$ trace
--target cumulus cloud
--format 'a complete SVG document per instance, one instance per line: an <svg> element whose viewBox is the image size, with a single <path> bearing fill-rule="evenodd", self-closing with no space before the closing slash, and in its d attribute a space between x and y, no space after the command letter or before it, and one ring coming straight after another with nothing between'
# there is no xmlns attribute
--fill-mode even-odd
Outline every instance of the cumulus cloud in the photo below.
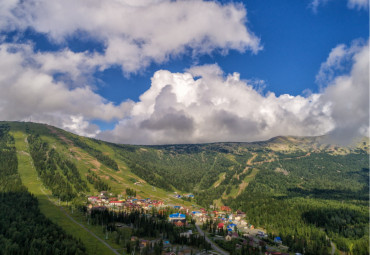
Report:
<svg viewBox="0 0 370 255"><path fill-rule="evenodd" d="M247 20L245 7L241 4L231 3L223 5L213 1L192 0L188 1L155 0L143 1L116 0L108 1L93 0L89 1L81 0L50 1L46 0L32 0L26 1L4 0L0 5L0 29L4 31L23 30L30 28L37 32L46 34L53 42L62 44L70 38L79 38L82 32L87 37L97 41L104 45L104 50L101 54L96 53L89 56L102 70L113 65L120 65L125 73L136 72L152 63L162 63L173 57L189 52L195 56L199 54L209 54L216 50L225 53L230 50L244 51L249 50L255 53L261 49L258 38L244 26Z"/></svg>
<svg viewBox="0 0 370 255"><path fill-rule="evenodd" d="M331 50L330 54L325 62L321 64L320 69L316 77L316 81L321 87L325 87L333 81L333 79L341 73L348 73L352 63L354 55L358 53L364 44L362 40L354 40L349 48L344 44L340 44Z"/></svg>
<svg viewBox="0 0 370 255"><path fill-rule="evenodd" d="M113 131L101 133L98 137L118 142L142 144L191 143L225 141L252 141L265 139L278 135L312 135L323 134L332 129L329 112L324 109L317 108L321 95L314 94L307 98L299 96L282 95L278 97L271 93L265 96L260 94L246 81L241 80L238 73L225 75L218 65L208 65L191 68L186 73L173 73L164 70L158 71L153 75L151 88L140 97L140 101L135 104L129 117L120 122ZM202 77L197 80L193 77Z"/></svg>
<svg viewBox="0 0 370 255"><path fill-rule="evenodd" d="M367 0L348 0L347 4L348 8L353 9L362 10L360 9L368 10L369 6L369 1ZM318 7L321 5L322 6L331 0L312 0L312 1L309 6L311 7L314 12L317 12Z"/></svg>
<svg viewBox="0 0 370 255"><path fill-rule="evenodd" d="M82 74L72 67L80 66L80 62L83 56L78 54L73 54L68 51L56 53L34 53L32 46L25 44L12 44L4 43L0 45L0 119L7 120L29 120L42 122L55 125L85 135L95 135L99 132L96 126L92 126L88 124L88 120L99 119L108 121L123 118L129 110L131 106L131 102L124 102L117 106L103 98L94 92L88 84L80 84L77 86L61 81L55 80L54 73L61 72L71 76L74 80ZM55 61L55 56L60 54L59 61ZM70 65L63 63L64 58ZM60 63L60 67L56 68L57 62Z"/></svg>
<svg viewBox="0 0 370 255"><path fill-rule="evenodd" d="M359 135L364 135L369 136L369 42L368 42L361 46L357 42L348 48L340 46L343 50L341 56L336 63L343 62L342 59L346 60L350 58L353 64L349 74L339 75L332 79L330 79L330 82L323 92L322 101L327 104L330 104L331 117L332 117L335 128L330 133L332 140L336 141L343 144L347 144ZM331 65L326 63L330 63L330 53L328 60L324 64L324 69L329 69L329 73L333 73L330 69L335 69L339 66L336 64Z"/></svg>
<svg viewBox="0 0 370 255"><path fill-rule="evenodd" d="M356 137L363 135L368 135L369 119L369 44L356 41L349 47L341 45L334 48L329 55L327 61L323 63L317 77L322 82L326 82L326 86L322 88L320 93L301 96L282 95L278 96L270 92L265 95L261 94L249 81L241 80L238 73L225 75L217 64L211 65L199 66L191 68L184 73L174 73L164 70L157 71L152 78L151 88L140 96L140 101L135 103L130 114L116 125L114 130L100 133L97 137L115 142L139 144L194 143L225 141L250 141L263 140L280 135L312 136L330 134L331 142L343 144L349 143ZM350 62L348 73L338 75L336 69L341 69L345 62Z"/></svg>

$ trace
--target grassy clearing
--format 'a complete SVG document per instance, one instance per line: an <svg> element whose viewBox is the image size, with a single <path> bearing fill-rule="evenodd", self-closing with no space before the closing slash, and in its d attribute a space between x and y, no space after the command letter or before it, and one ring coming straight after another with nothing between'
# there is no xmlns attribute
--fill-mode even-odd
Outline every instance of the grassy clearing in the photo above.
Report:
<svg viewBox="0 0 370 255"><path fill-rule="evenodd" d="M39 180L36 172L33 166L31 157L28 155L29 151L25 140L26 136L20 132L15 132L11 134L14 136L17 149L18 163L18 170L24 185L28 188L29 192L36 196L39 202L39 207L42 213L48 218L60 226L69 234L70 234L76 238L81 239L87 249L88 254L113 254L107 247L92 236L85 230L68 219L62 211L48 199L47 195L52 195L47 190L43 188L41 181Z"/></svg>

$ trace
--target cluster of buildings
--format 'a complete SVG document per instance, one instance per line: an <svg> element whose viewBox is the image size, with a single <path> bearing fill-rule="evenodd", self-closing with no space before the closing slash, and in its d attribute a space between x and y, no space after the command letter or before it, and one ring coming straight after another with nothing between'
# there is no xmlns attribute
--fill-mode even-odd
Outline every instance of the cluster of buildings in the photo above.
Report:
<svg viewBox="0 0 370 255"><path fill-rule="evenodd" d="M192 208L188 208L178 205L169 205L159 200L153 200L149 198L144 199L140 199L133 197L124 198L120 197L113 197L113 194L103 191L97 196L88 196L88 206L90 209L131 210L137 210L141 209L148 210L155 208L159 209L164 208L172 208L178 212L170 214L168 220L177 226L186 226L187 224L186 215L190 216L197 222L201 223L212 222L217 223L217 228L216 233L224 232L228 234L225 236L216 236L216 239L219 238L229 241L235 238L243 238L245 243L246 241L249 246L257 247L266 245L262 240L268 237L263 231L256 229L252 224L247 222L245 213L239 210L233 212L231 208L227 206L221 206L219 210L208 211L204 208L194 210L194 205ZM278 237L273 240L276 245L282 245L281 239ZM278 254L280 253L272 248L267 254ZM193 197L193 195L189 194L184 196L189 197Z"/></svg>
<svg viewBox="0 0 370 255"><path fill-rule="evenodd" d="M89 209L115 209L122 210L127 209L131 210L138 209L143 209L148 210L154 207L157 208L165 207L164 202L159 200L151 200L150 198L142 199L138 199L133 197L131 198L129 197L125 199L121 197L117 198L118 197L112 197L113 194L105 191L102 191L99 196L90 196L86 199L88 199L88 204Z"/></svg>
<svg viewBox="0 0 370 255"><path fill-rule="evenodd" d="M236 226L239 231L243 232L247 232L254 229L254 226L246 221L245 217L247 217L245 213L239 210L233 213L231 209L227 206L221 206L221 210L217 211L215 210L208 213L203 207L198 211L193 211L192 214L193 218L202 223L213 221L214 222L218 222L217 228L229 231L229 232L233 232Z"/></svg>

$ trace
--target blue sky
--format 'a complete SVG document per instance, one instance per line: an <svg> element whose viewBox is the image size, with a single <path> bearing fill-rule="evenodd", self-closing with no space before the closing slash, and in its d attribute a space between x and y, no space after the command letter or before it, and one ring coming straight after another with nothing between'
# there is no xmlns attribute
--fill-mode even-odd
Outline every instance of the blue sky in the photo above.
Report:
<svg viewBox="0 0 370 255"><path fill-rule="evenodd" d="M360 55L367 54L368 46L369 14L367 1L343 0L337 1L331 0L298 1L294 0L206 1L187 1L115 1L111 4L94 2L88 7L81 1L69 1L44 4L42 0L26 3L5 1L0 12L1 45L4 58L14 59L14 70L32 70L33 83L25 85L32 100L18 102L23 108L9 110L14 103L21 99L14 96L9 81L22 88L23 79L16 76L5 77L0 83L7 92L0 100L0 118L7 120L32 120L52 124L80 134L123 143L170 143L226 141L248 141L268 138L277 135L316 135L340 132L343 116L336 116L335 100L342 98L333 90L342 86L337 77L347 77L354 81ZM352 129L346 126L342 128L353 133L368 131L367 111L353 122L361 125L362 131ZM234 86L240 89L240 95L228 95L219 88ZM366 86L347 88L352 91L369 92ZM348 110L352 112L364 108L363 104ZM258 115L242 108L257 108ZM315 82L320 72L324 83ZM193 76L190 82L185 73L189 73ZM148 95L145 99L139 98L144 92ZM43 99L56 97L52 102ZM207 100L213 101L214 105L210 107ZM184 92L189 93L181 100ZM4 63L3 72L7 72ZM176 73L183 75L177 78Z"/></svg>
<svg viewBox="0 0 370 255"><path fill-rule="evenodd" d="M310 1L274 0L263 1L257 0L243 1L248 11L248 27L260 38L264 49L256 55L250 52L241 53L234 50L225 56L215 53L211 55L200 56L195 59L190 56L182 56L163 64L154 64L138 75L132 75L127 78L123 76L120 67L111 68L102 73L96 75L107 84L99 88L98 92L111 101L118 103L127 98L137 101L139 96L150 87L149 81L154 72L160 69L169 70L173 72L181 72L188 68L196 63L205 64L217 63L226 73L239 72L242 79L257 79L266 81L266 90L274 91L277 95L284 94L300 95L306 88L318 93L319 88L315 82L315 78L321 63L325 61L331 49L340 43L349 44L356 38L368 38L368 11L348 10L346 1L335 1L329 2L315 13L309 6ZM82 45L83 50L90 49ZM99 50L101 45L95 45ZM77 41L72 42L79 45Z"/></svg>

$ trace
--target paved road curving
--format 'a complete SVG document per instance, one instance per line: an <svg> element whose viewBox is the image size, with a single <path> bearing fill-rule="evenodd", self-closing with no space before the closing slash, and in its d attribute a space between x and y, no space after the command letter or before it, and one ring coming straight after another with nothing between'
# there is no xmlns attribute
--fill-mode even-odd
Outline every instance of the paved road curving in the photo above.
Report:
<svg viewBox="0 0 370 255"><path fill-rule="evenodd" d="M206 241L211 244L212 249L216 250L218 252L223 255L229 255L229 253L225 251L220 248L204 234L203 230L198 226L200 225L195 224L195 225L197 229L200 234L205 236Z"/></svg>

